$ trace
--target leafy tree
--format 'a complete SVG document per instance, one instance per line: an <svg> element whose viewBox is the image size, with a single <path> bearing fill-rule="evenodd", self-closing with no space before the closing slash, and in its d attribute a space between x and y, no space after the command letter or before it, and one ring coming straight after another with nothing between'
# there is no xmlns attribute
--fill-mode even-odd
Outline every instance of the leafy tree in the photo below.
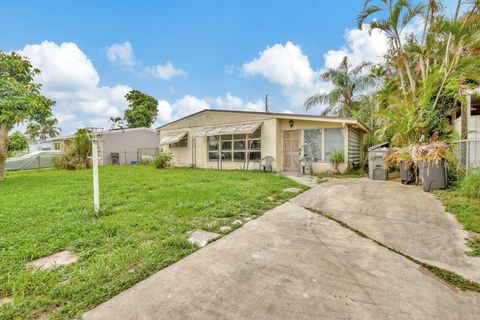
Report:
<svg viewBox="0 0 480 320"><path fill-rule="evenodd" d="M131 90L125 97L129 103L128 107L125 111L125 120L129 128L145 127L149 127L153 124L156 119L158 112L158 102L156 99L137 90Z"/></svg>
<svg viewBox="0 0 480 320"><path fill-rule="evenodd" d="M8 151L9 140L8 135L9 130L13 128L15 124L27 121L40 121L51 116L51 112L54 102L41 95L40 90L40 85L34 82L34 77L41 72L32 66L29 61L18 54L14 52L7 54L0 50L0 181L4 180L4 169Z"/></svg>
<svg viewBox="0 0 480 320"><path fill-rule="evenodd" d="M352 116L360 105L359 103L362 98L362 92L374 85L372 79L368 74L365 74L365 68L369 66L367 62L354 67L350 64L347 57L344 57L338 68L334 69L331 68L321 74L320 78L324 81L331 82L335 88L326 94L317 94L308 98L303 105L307 110L316 105L321 104L326 104L327 108L323 110L322 115L327 115L332 114L342 116Z"/></svg>
<svg viewBox="0 0 480 320"><path fill-rule="evenodd" d="M439 132L442 139L452 139L456 135L448 117L461 105L462 119L466 119L465 109L465 99L461 92L470 86L477 87L480 83L480 1L462 2L469 5L462 16L458 11L462 0L457 0L456 10L450 19L444 11L440 0L428 0L426 4L405 0L367 0L364 9L357 19L361 28L368 17L382 13L370 22L370 28L384 31L390 37L389 48L385 57L385 63L372 67L372 73L380 84L380 89L370 95L376 102L364 101L376 106L372 111L372 127L376 139L390 141L392 145L401 147L414 143L424 142L435 132ZM419 16L424 31L419 35L405 35L406 26ZM462 138L466 137L466 122L462 122Z"/></svg>
<svg viewBox="0 0 480 320"><path fill-rule="evenodd" d="M28 140L21 132L17 131L15 132L9 136L9 143L8 152L10 153L14 153L22 151L27 149L28 147Z"/></svg>
<svg viewBox="0 0 480 320"><path fill-rule="evenodd" d="M47 119L42 119L37 122L32 122L27 126L26 133L32 141L38 138L43 141L49 138L57 137L60 134L61 130L58 126L58 120L54 118L49 118Z"/></svg>
<svg viewBox="0 0 480 320"><path fill-rule="evenodd" d="M66 150L66 154L56 160L55 166L60 169L75 170L85 169L90 167L90 162L89 157L92 152L92 146L90 141L88 129L78 129L74 136L71 146Z"/></svg>

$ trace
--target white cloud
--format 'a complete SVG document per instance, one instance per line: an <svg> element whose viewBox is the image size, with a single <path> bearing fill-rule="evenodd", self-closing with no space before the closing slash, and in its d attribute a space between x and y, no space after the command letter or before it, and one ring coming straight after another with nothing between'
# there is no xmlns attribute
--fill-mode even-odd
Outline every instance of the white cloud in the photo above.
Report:
<svg viewBox="0 0 480 320"><path fill-rule="evenodd" d="M175 117L180 118L202 110L211 108L208 102L204 99L200 99L196 97L189 95L185 95L184 97L178 100L173 104L173 108L175 112Z"/></svg>
<svg viewBox="0 0 480 320"><path fill-rule="evenodd" d="M189 115L205 109L241 110L246 111L263 111L264 107L264 103L261 99L255 102L245 102L240 98L228 92L223 96L218 96L215 98L200 98L190 95L186 95L172 103L165 100L160 100L158 104L158 112L157 123L158 125L163 123L172 121Z"/></svg>
<svg viewBox="0 0 480 320"><path fill-rule="evenodd" d="M346 30L345 37L347 42L345 46L338 50L330 50L324 55L325 63L325 67L330 68L336 68L338 66L345 56L347 56L353 65L357 65L364 61L375 63L383 62L383 57L387 51L388 47L388 39L385 33L377 29L372 30L370 34L369 30L369 26L366 24L362 30L358 29Z"/></svg>
<svg viewBox="0 0 480 320"><path fill-rule="evenodd" d="M141 75L147 74L156 78L164 80L169 80L177 76L182 76L188 74L185 70L175 67L171 61L167 61L165 64L161 64L150 66L142 66L142 62L136 59L134 54L133 45L128 41L117 44L113 44L106 49L107 57L110 62L118 64L131 70L134 74Z"/></svg>
<svg viewBox="0 0 480 320"><path fill-rule="evenodd" d="M162 79L165 80L169 80L174 77L177 76L182 76L187 74L186 71L180 68L176 68L171 61L167 61L164 65L157 65L145 68L146 72L147 72L156 78Z"/></svg>
<svg viewBox="0 0 480 320"><path fill-rule="evenodd" d="M185 95L185 96L177 100L172 104L165 100L160 100L158 104L158 112L157 123L169 122L186 116L202 110L211 108L210 104L204 99L202 99L189 95Z"/></svg>
<svg viewBox="0 0 480 320"><path fill-rule="evenodd" d="M286 86L299 86L303 87L308 86L314 81L315 73L310 66L309 58L302 53L301 49L289 40L285 45L279 44L269 47L259 54L258 58L243 65L243 71L248 75L262 75L270 81L274 83Z"/></svg>
<svg viewBox="0 0 480 320"><path fill-rule="evenodd" d="M172 106L168 101L164 100L159 100L157 110L158 108L157 122L161 123L168 122L174 120L173 115L173 110Z"/></svg>
<svg viewBox="0 0 480 320"><path fill-rule="evenodd" d="M138 62L136 60L134 56L132 44L128 41L118 44L114 44L107 48L107 57L110 62L118 63L126 67L131 68L135 66Z"/></svg>
<svg viewBox="0 0 480 320"><path fill-rule="evenodd" d="M293 106L301 107L306 98L311 95L320 92L325 92L328 86L318 80L319 72L313 69L307 56L302 51L300 47L289 41L285 45L277 44L271 47L267 47L264 51L260 53L258 58L244 64L243 71L246 75L261 75L269 81L280 86L282 93Z"/></svg>
<svg viewBox="0 0 480 320"><path fill-rule="evenodd" d="M44 41L40 44L26 45L19 53L29 59L33 65L42 71L36 79L42 86L42 93L49 98L57 102L54 113L61 121L59 125L71 131L82 121L94 117L108 119L108 117L121 115L127 104L124 96L131 88L125 85L107 86L99 86L100 78L92 63L88 58L78 47L75 43L67 42L58 45L54 42Z"/></svg>
<svg viewBox="0 0 480 320"><path fill-rule="evenodd" d="M356 65L364 61L376 63L383 61L383 57L387 50L388 46L388 39L385 33L378 30L368 31L368 25L362 30L354 29L350 30L346 30L345 36L346 44L341 48L337 50L330 50L324 54L325 64L317 68L312 67L308 56L303 52L299 46L289 41L284 44L276 44L259 53L259 57L242 65L243 73L252 76L258 75L262 76L270 82L279 86L284 97L289 101L292 108L297 109L301 109L306 98L314 94L327 92L332 88L331 84L320 81L319 76L326 68L336 68L346 55L352 64Z"/></svg>
<svg viewBox="0 0 480 320"><path fill-rule="evenodd" d="M241 98L234 96L229 92L227 92L224 97L219 96L214 99L215 108L220 109L231 110L254 111L264 111L264 103L261 99L256 102L248 102L244 103L244 102Z"/></svg>

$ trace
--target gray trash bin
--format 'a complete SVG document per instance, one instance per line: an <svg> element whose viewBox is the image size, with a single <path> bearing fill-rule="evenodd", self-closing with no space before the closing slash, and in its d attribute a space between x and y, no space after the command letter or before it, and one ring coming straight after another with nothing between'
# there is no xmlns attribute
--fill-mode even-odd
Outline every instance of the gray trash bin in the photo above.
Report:
<svg viewBox="0 0 480 320"><path fill-rule="evenodd" d="M119 159L119 153L111 153L111 156L112 164L120 164Z"/></svg>
<svg viewBox="0 0 480 320"><path fill-rule="evenodd" d="M379 144L372 147L368 149L368 158L369 174L369 178L373 180L388 180L388 170L384 166L384 160L388 153L388 149L386 147L387 143L382 143L384 144Z"/></svg>
<svg viewBox="0 0 480 320"><path fill-rule="evenodd" d="M401 158L399 166L400 168L400 173L401 183L404 184L410 184L415 182L415 168L413 163L414 162L402 159Z"/></svg>
<svg viewBox="0 0 480 320"><path fill-rule="evenodd" d="M422 182L423 190L426 192L430 192L433 190L445 189L447 186L447 171L444 159L437 161L419 161L418 165L419 167L419 172Z"/></svg>

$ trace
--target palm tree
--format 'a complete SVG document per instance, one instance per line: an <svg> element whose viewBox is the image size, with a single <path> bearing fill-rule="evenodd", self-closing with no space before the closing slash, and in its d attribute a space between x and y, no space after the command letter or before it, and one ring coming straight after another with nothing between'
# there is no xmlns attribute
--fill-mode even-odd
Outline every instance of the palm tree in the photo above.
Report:
<svg viewBox="0 0 480 320"><path fill-rule="evenodd" d="M38 138L43 141L49 138L55 137L60 134L61 130L58 126L58 120L55 118L47 118L49 119L42 120L35 123L31 123L27 126L26 133L32 141Z"/></svg>
<svg viewBox="0 0 480 320"><path fill-rule="evenodd" d="M370 22L370 26L371 30L376 29L383 31L388 35L394 50L398 57L397 66L401 83L401 87L404 95L406 94L404 75L402 70L404 69L407 75L412 95L416 94L416 84L413 71L410 63L405 54L402 38L402 32L409 23L416 17L424 12L425 8L423 4L412 5L409 0L379 0L381 6L371 4L372 0L366 0L364 8L357 18L358 29L362 28L367 18L377 13L386 12L387 16L384 18L376 19Z"/></svg>
<svg viewBox="0 0 480 320"><path fill-rule="evenodd" d="M123 129L125 127L124 120L120 117L110 117L109 121L111 122L111 129L113 130L119 128L119 129Z"/></svg>
<svg viewBox="0 0 480 320"><path fill-rule="evenodd" d="M338 68L334 69L330 68L319 76L321 80L332 83L335 88L328 93L324 94L317 94L308 98L304 104L305 109L307 110L314 106L321 104L328 105L322 112L321 115L327 115L352 116L358 106L362 96L361 92L365 91L373 85L373 78L366 74L363 70L371 64L363 63L355 67L350 64L347 57L344 57Z"/></svg>

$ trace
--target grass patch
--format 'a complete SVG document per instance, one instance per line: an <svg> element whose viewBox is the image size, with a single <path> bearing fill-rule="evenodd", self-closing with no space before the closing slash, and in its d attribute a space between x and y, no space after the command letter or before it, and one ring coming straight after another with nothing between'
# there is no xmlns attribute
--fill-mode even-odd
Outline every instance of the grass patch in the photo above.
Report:
<svg viewBox="0 0 480 320"><path fill-rule="evenodd" d="M364 177L367 175L365 173L359 170L347 170L349 171L339 173L325 172L315 173L314 175L318 178L318 182L321 183L327 181L332 178L359 178Z"/></svg>
<svg viewBox="0 0 480 320"><path fill-rule="evenodd" d="M91 170L77 171L65 171L47 170L9 173L6 180L0 184L0 297L12 297L12 302L0 305L0 319L33 319L42 316L58 319L68 319L80 316L84 312L167 266L195 251L197 247L187 242L188 232L195 229L201 229L218 232L220 226L231 225L232 220L257 216L296 195L281 191L288 186L306 189L287 178L271 173L190 169L178 169L158 170L150 166L107 166L100 168L101 203L102 209L98 217L93 212ZM31 260L61 251L67 249L79 255L78 263L48 271L26 269L25 264ZM270 195L275 201L268 200Z"/></svg>
<svg viewBox="0 0 480 320"><path fill-rule="evenodd" d="M479 192L480 184L480 177L477 173L472 175L454 185L446 190L441 190L435 191L436 196L441 200L447 211L455 215L457 219L465 228L473 234L468 240L467 243L471 250L467 252L468 255L475 256L480 256L480 202L477 197L477 192Z"/></svg>

